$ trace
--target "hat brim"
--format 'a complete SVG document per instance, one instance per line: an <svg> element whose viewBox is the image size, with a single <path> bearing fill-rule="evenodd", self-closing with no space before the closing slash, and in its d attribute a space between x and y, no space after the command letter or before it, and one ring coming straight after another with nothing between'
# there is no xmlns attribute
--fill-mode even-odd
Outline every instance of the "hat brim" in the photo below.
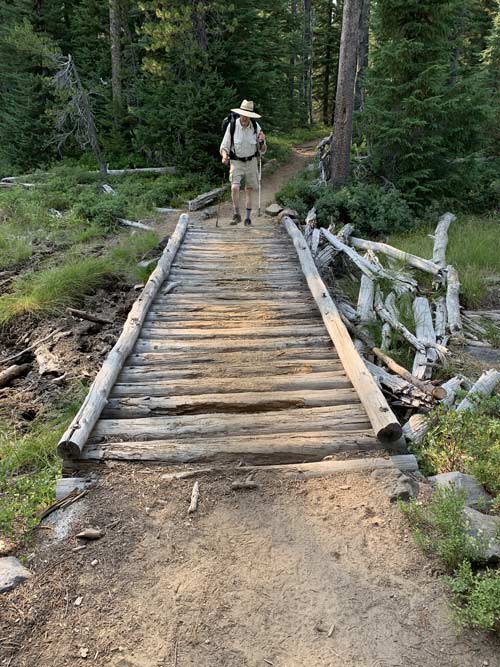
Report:
<svg viewBox="0 0 500 667"><path fill-rule="evenodd" d="M250 118L261 118L261 115L258 114L254 112L249 111L239 108L235 108L230 110L242 116L246 116Z"/></svg>

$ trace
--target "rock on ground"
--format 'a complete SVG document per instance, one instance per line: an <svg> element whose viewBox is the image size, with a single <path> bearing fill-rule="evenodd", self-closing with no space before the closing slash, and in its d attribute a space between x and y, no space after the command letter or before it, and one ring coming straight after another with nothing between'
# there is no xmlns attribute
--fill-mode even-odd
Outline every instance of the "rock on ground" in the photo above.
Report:
<svg viewBox="0 0 500 667"><path fill-rule="evenodd" d="M451 488L465 492L465 505L479 511L488 509L491 505L491 496L486 492L482 486L473 476L459 472L450 472L436 475L428 478L433 485L440 487Z"/></svg>
<svg viewBox="0 0 500 667"><path fill-rule="evenodd" d="M395 502L399 500L407 501L418 495L418 482L400 471L391 469L383 469L373 471L372 478L380 482L386 494L391 502Z"/></svg>
<svg viewBox="0 0 500 667"><path fill-rule="evenodd" d="M10 556L6 557L0 558L0 593L8 591L14 588L23 582L31 576L31 572L21 564L17 558Z"/></svg>
<svg viewBox="0 0 500 667"><path fill-rule="evenodd" d="M283 207L275 203L273 203L266 208L265 211L266 214L273 217L279 214Z"/></svg>
<svg viewBox="0 0 500 667"><path fill-rule="evenodd" d="M467 534L472 537L484 543L484 559L489 563L494 563L500 561L500 543L499 539L500 531L500 517L486 515L476 510L466 506L463 511Z"/></svg>

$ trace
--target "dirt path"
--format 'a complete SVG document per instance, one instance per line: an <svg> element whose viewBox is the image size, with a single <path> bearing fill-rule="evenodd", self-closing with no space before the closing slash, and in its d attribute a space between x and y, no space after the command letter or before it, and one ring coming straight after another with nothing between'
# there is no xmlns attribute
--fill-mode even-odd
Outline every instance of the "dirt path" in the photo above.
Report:
<svg viewBox="0 0 500 667"><path fill-rule="evenodd" d="M499 641L481 633L466 632L459 636L450 618L445 586L439 578L439 567L425 559L414 545L400 510L390 502L381 481L363 473L305 481L262 471L257 474L258 490L237 492L230 485L239 475L230 471L200 476L200 504L197 514L187 515L193 480L164 480L165 468L110 463L102 468L97 483L80 502L53 515L23 552L33 576L26 584L0 597L0 666L5 667L246 667L500 667ZM271 202L275 191L307 162L310 151L302 149L288 165L266 179L262 204ZM105 529L104 538L83 546L75 535L88 525ZM224 220L230 212L229 203L223 206Z"/></svg>

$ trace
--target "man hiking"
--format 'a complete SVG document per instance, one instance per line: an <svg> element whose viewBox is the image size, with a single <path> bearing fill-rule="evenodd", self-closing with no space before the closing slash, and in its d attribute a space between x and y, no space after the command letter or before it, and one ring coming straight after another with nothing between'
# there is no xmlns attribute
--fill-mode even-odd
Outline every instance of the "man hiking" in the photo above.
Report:
<svg viewBox="0 0 500 667"><path fill-rule="evenodd" d="M241 181L245 178L245 201L246 213L244 221L244 225L251 225L252 192L259 187L258 172L258 156L264 154L267 149L265 141L265 136L256 120L260 115L254 112L254 105L252 101L243 100L240 108L230 110L233 115L229 117L226 130L220 148L223 164L230 164L230 171L229 176L233 206L233 217L230 225L237 225L241 220L239 202Z"/></svg>

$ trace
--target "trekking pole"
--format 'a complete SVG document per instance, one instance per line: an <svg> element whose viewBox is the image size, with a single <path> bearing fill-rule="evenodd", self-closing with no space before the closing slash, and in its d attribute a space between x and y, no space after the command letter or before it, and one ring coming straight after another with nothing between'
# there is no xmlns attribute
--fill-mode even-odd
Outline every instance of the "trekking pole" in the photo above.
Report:
<svg viewBox="0 0 500 667"><path fill-rule="evenodd" d="M262 167L262 158L260 154L259 153L259 157L258 178L258 183L259 187L258 196L258 217L262 216L261 215L261 189Z"/></svg>

